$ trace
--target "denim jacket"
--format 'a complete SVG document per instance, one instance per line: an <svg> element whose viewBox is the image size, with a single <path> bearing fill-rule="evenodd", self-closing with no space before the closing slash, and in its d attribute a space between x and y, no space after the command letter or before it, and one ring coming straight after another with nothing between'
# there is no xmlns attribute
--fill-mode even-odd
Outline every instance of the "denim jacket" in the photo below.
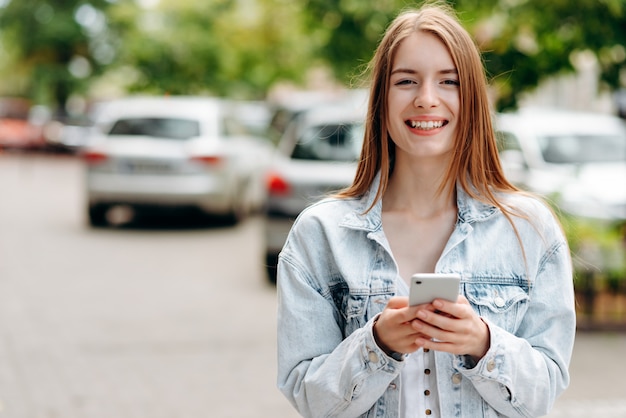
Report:
<svg viewBox="0 0 626 418"><path fill-rule="evenodd" d="M568 370L575 333L575 313L571 261L567 243L551 211L536 199L522 195L501 196L505 203L524 211L528 218L513 218L523 245L523 252L512 226L498 209L473 199L458 186L457 191L458 218L454 230L436 265L436 272L459 273L462 277L460 291L490 328L490 350L474 365L469 357L441 352L435 352L436 376L442 417L537 417L548 413L557 397L569 384ZM401 279L382 226L381 200L367 214L377 190L373 187L360 199L327 198L310 206L296 220L279 258L277 287L278 297L278 387L303 417L399 417L400 375L405 363L389 357L376 345L372 332L372 322L396 291L396 281Z"/></svg>

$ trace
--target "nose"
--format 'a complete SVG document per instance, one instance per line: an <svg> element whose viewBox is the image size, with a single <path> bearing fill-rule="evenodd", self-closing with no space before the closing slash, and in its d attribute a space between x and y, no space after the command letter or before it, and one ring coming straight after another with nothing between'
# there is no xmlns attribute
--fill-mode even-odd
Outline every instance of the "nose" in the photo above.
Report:
<svg viewBox="0 0 626 418"><path fill-rule="evenodd" d="M416 96L414 100L414 106L417 107L427 108L436 107L439 103L439 98L437 92L436 87L429 83L422 83L416 91Z"/></svg>

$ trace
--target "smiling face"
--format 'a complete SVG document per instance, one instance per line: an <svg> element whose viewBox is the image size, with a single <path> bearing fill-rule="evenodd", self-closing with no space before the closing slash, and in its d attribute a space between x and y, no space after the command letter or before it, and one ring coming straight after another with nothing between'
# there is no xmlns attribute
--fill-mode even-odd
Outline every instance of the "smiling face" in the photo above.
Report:
<svg viewBox="0 0 626 418"><path fill-rule="evenodd" d="M456 129L460 111L459 80L458 73L450 54L441 40L434 35L423 31L418 31L408 36L399 46L392 64L388 95L388 131L396 147L396 161L430 158L438 161L449 158L454 145Z"/></svg>

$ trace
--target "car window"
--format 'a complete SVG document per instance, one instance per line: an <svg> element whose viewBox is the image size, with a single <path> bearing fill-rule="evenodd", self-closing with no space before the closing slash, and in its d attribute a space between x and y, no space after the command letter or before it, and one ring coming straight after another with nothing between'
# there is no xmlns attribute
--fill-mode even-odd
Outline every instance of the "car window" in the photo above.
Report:
<svg viewBox="0 0 626 418"><path fill-rule="evenodd" d="M186 119L172 118L129 118L117 120L110 130L109 135L124 135L149 136L159 138L183 140L199 136L200 130L198 121Z"/></svg>
<svg viewBox="0 0 626 418"><path fill-rule="evenodd" d="M359 155L363 136L363 128L362 124L332 124L315 126L307 128L294 148L292 155L292 159L318 160L331 161L356 161Z"/></svg>
<svg viewBox="0 0 626 418"><path fill-rule="evenodd" d="M543 157L546 162L558 164L577 164L597 162L614 162L626 160L626 136L614 135L613 136L607 135L603 136L595 135L564 135L562 136L544 136L539 138L539 144Z"/></svg>

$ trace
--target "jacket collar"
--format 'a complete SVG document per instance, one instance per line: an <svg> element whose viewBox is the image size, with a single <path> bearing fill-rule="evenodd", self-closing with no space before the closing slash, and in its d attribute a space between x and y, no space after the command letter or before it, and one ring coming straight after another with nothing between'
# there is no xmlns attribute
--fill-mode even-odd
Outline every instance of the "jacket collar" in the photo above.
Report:
<svg viewBox="0 0 626 418"><path fill-rule="evenodd" d="M382 229L382 198L377 201L369 212L365 212L373 203L380 185L380 171L375 177L368 191L359 199L355 200L354 210L347 214L340 223L341 226L373 232ZM458 213L458 218L460 223L471 223L484 221L499 211L497 207L484 203L473 198L457 182L456 189Z"/></svg>

